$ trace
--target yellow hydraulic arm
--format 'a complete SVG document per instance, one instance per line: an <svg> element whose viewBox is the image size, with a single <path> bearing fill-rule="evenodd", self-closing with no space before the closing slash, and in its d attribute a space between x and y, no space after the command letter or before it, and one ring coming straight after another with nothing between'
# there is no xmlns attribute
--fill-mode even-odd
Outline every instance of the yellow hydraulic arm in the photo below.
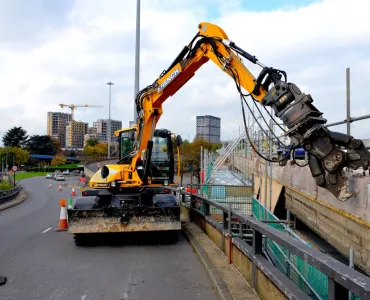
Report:
<svg viewBox="0 0 370 300"><path fill-rule="evenodd" d="M228 40L226 33L218 26L208 23L201 23L199 26L199 33L196 37L210 37L219 39L214 41L214 46L210 43L203 43L201 47L197 48L192 55L187 58L180 61L176 60L166 72L156 80L155 84L148 87L140 92L136 102L138 110L138 151L132 162L133 167L136 163L136 160L140 157L143 150L147 149L147 143L152 138L156 124L163 113L162 108L162 103L169 97L175 94L188 80L192 78L197 70L210 59L229 75L234 76L226 68L227 65L238 71L240 85L245 88L248 92L252 92L255 86L255 78L244 65L239 57L229 48L224 45L221 40ZM261 86L259 95L255 95L256 100L261 100L266 92ZM217 50L222 56L218 58L213 50L213 46L217 47ZM186 50L191 49L189 44Z"/></svg>
<svg viewBox="0 0 370 300"><path fill-rule="evenodd" d="M308 152L310 169L318 185L332 192L338 199L343 201L348 199L352 196L347 191L347 178L342 176L342 170L345 166L355 168L362 167L367 168L370 160L370 154L363 145L362 141L340 133L330 131L324 126L326 122L321 113L312 104L312 97L301 92L295 84L286 82L286 72L266 67L254 57L233 43L222 29L214 24L204 22L199 24L197 34L194 38L180 53L166 71L152 84L140 91L136 97L135 101L138 114L137 127L136 151L132 159L131 170L135 171L137 160L150 161L151 141L157 123L163 112L162 105L165 100L176 93L195 73L203 64L211 60L235 81L241 100L245 102L245 96L249 96L263 105L272 107L276 116L280 118L288 129L285 135L289 136L292 142L291 148L302 146ZM256 79L243 63L240 56L261 67L262 71ZM147 184L149 179L144 176L142 184ZM243 94L241 87L247 91L248 95Z"/></svg>

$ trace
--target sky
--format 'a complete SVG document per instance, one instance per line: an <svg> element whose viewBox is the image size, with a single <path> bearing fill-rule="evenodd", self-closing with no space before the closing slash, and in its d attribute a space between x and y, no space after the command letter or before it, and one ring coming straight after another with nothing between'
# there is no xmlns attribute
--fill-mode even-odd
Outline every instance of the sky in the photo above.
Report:
<svg viewBox="0 0 370 300"><path fill-rule="evenodd" d="M306 93L312 95L316 107L323 112L329 123L346 119L346 68L351 68L351 116L356 117L370 113L370 24L368 14L370 10L370 0L260 0L141 0L141 28L140 89L154 82L163 70L169 66L184 46L188 44L197 32L199 23L205 20L221 27L232 41L259 59L265 65L285 70L288 74L288 80L295 83ZM108 118L109 81L113 81L111 111L112 119L121 120L125 128L133 118L136 0L52 0L0 0L0 137L13 126L22 126L31 134L46 134L46 118L48 110L69 112L68 108L60 108L59 103L103 105L103 108L83 108L75 110L75 119L87 122L92 126L92 122L100 118ZM242 123L242 116L239 97L234 84L230 78L211 62L207 62L185 86L163 104L164 112L156 128L167 128L181 135L184 139L193 138L195 134L196 115L213 115L221 118L221 140L237 137ZM351 134L359 138L370 138L368 120L352 123ZM246 65L256 77L261 69L246 61ZM331 128L343 133L347 129L344 125Z"/></svg>

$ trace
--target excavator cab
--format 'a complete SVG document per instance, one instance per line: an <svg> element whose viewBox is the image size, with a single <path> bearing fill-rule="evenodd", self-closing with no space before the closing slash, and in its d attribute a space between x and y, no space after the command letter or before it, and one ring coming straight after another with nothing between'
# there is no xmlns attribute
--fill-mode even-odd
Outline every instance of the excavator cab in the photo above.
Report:
<svg viewBox="0 0 370 300"><path fill-rule="evenodd" d="M161 184L166 185L174 183L174 151L171 136L171 132L165 129L157 129L154 133L153 142L153 146L150 163L151 165L150 171L151 183L154 184Z"/></svg>
<svg viewBox="0 0 370 300"><path fill-rule="evenodd" d="M148 175L151 180L151 184L169 185L174 183L175 168L174 151L175 153L174 145L177 149L182 143L182 139L180 135L176 136L167 129L155 129L153 137L153 147L151 152L149 173ZM130 163L131 159L130 155L134 149L136 126L129 128L120 130L116 132L117 138L119 145L119 155L120 163Z"/></svg>
<svg viewBox="0 0 370 300"><path fill-rule="evenodd" d="M119 146L119 159L122 160L123 158L128 156L133 149L134 143L134 137L136 129L135 128L131 128L127 130L121 130L117 133L118 135L117 142L118 140Z"/></svg>

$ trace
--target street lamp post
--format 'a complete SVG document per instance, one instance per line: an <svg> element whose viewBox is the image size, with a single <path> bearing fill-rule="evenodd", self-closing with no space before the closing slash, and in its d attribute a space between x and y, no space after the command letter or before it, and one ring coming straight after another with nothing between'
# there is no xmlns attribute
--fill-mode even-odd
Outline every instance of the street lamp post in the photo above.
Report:
<svg viewBox="0 0 370 300"><path fill-rule="evenodd" d="M137 0L136 15L136 35L135 56L135 73L134 94L134 98L135 100L136 96L139 92L139 83L140 63L140 0ZM137 120L137 115L136 106L134 103L134 122L138 121Z"/></svg>
<svg viewBox="0 0 370 300"><path fill-rule="evenodd" d="M109 82L106 84L109 85L109 112L108 129L108 159L110 159L110 155L111 141L111 86L115 83Z"/></svg>

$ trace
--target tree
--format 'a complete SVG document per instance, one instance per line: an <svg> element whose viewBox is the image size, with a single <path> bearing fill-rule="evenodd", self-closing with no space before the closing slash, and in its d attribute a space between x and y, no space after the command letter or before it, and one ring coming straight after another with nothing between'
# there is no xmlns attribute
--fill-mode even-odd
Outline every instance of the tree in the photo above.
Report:
<svg viewBox="0 0 370 300"><path fill-rule="evenodd" d="M23 147L26 143L28 138L27 131L25 130L21 127L13 127L6 132L2 139L4 146L9 147Z"/></svg>
<svg viewBox="0 0 370 300"><path fill-rule="evenodd" d="M222 144L220 143L216 143L212 144L212 151L215 152L220 149L222 148Z"/></svg>
<svg viewBox="0 0 370 300"><path fill-rule="evenodd" d="M99 143L94 146L89 146L87 145L84 149L84 155L87 156L94 158L97 158L101 156L106 156L108 152L108 148L107 144L103 143Z"/></svg>
<svg viewBox="0 0 370 300"><path fill-rule="evenodd" d="M208 142L201 138L197 138L191 143L183 144L180 148L181 160L181 164L180 166L181 172L188 170L194 175L198 178L198 183L200 180L200 175L199 177L200 169L200 153L201 145L205 149L212 151L212 144Z"/></svg>
<svg viewBox="0 0 370 300"><path fill-rule="evenodd" d="M27 162L29 158L29 152L26 150L20 148L14 147L11 148L9 147L5 148L0 149L0 157L5 159L7 156L7 160L9 165L13 164L13 155L14 157L14 163L15 165L19 165L23 164Z"/></svg>
<svg viewBox="0 0 370 300"><path fill-rule="evenodd" d="M56 143L55 142L50 136L46 135L34 135L32 136L31 136L27 144L27 148L30 152L34 154L53 155L56 153L57 149Z"/></svg>
<svg viewBox="0 0 370 300"><path fill-rule="evenodd" d="M87 140L86 143L88 146L94 146L98 144L99 144L99 142L98 138L91 138Z"/></svg>
<svg viewBox="0 0 370 300"><path fill-rule="evenodd" d="M52 159L51 164L53 166L64 165L66 162L66 158L60 155L57 155Z"/></svg>
<svg viewBox="0 0 370 300"><path fill-rule="evenodd" d="M104 156L108 154L108 145L105 143L100 143L94 146L97 147L102 156Z"/></svg>
<svg viewBox="0 0 370 300"><path fill-rule="evenodd" d="M59 139L53 139L54 141L57 152L61 152L62 151L61 142L60 143Z"/></svg>
<svg viewBox="0 0 370 300"><path fill-rule="evenodd" d="M71 157L76 157L77 155L76 151L72 150L69 155Z"/></svg>

